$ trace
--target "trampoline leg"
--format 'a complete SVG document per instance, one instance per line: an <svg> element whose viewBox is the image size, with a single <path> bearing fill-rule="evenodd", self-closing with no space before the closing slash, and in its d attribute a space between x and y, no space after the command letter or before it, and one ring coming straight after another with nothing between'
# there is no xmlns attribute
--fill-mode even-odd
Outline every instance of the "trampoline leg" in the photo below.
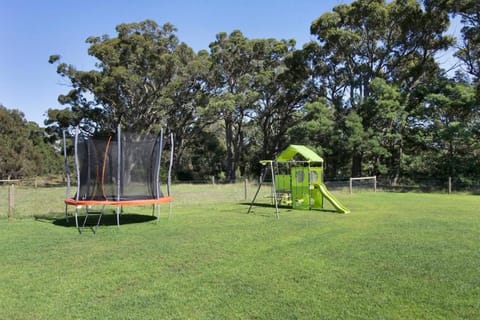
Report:
<svg viewBox="0 0 480 320"><path fill-rule="evenodd" d="M65 215L66 223L69 224L68 211L68 206L69 205L65 204Z"/></svg>
<svg viewBox="0 0 480 320"><path fill-rule="evenodd" d="M80 227L79 229L78 216L78 206L75 206L75 221L76 227L77 229L80 234L82 233Z"/></svg>
<svg viewBox="0 0 480 320"><path fill-rule="evenodd" d="M116 212L117 228L121 227L120 226L120 217L119 219L121 208L117 206L116 208Z"/></svg>
<svg viewBox="0 0 480 320"><path fill-rule="evenodd" d="M157 213L156 216L156 222L157 224L160 218L161 209L159 204L154 204L153 207L156 208Z"/></svg>

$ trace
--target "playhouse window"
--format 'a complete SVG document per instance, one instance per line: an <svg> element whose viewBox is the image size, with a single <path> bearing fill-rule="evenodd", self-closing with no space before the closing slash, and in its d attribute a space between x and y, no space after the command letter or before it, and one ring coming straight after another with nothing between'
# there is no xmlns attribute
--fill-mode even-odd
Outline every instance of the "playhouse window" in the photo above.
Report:
<svg viewBox="0 0 480 320"><path fill-rule="evenodd" d="M302 183L304 180L304 172L302 171L297 171L296 174L296 179L297 183Z"/></svg>

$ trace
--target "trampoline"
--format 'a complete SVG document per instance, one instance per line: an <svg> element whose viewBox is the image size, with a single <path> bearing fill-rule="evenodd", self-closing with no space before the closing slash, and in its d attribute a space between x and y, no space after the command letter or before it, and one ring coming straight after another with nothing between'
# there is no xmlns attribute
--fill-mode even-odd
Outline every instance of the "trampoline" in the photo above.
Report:
<svg viewBox="0 0 480 320"><path fill-rule="evenodd" d="M65 213L67 221L69 217L68 206L75 206L74 216L77 229L81 233L87 222L89 216L97 215L98 219L93 229L95 233L107 206L115 206L117 228L120 226L120 217L123 206L152 206L152 215L156 215L157 223L160 216L160 204L169 202L169 218L171 214L171 205L172 199L170 191L174 144L172 134L170 134L170 152L168 163L168 169L165 173L161 171L162 153L165 146L163 128L158 135L145 134L123 133L118 126L116 136L93 137L80 132L77 126L74 137L74 151L76 186L75 196L71 197L71 172L67 157L66 144L66 136L64 131L64 153L67 188L65 201ZM81 227L79 223L79 211L85 209L85 217ZM161 179L166 179L166 192L161 191ZM96 206L101 208L96 210L91 210Z"/></svg>

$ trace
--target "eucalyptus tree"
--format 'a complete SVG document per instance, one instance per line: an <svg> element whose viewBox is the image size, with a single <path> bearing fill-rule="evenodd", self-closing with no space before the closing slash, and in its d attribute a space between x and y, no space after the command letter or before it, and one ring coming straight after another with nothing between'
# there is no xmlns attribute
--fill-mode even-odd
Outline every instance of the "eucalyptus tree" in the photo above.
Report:
<svg viewBox="0 0 480 320"><path fill-rule="evenodd" d="M255 58L254 63L253 76L253 88L258 94L254 106L254 116L255 129L259 134L259 141L252 139L261 149L259 156L263 159L272 159L289 144L288 129L298 123L302 118L301 110L304 104L309 99L305 84L308 75L308 71L302 51L295 50L295 40L257 39L252 41Z"/></svg>
<svg viewBox="0 0 480 320"><path fill-rule="evenodd" d="M462 36L461 44L455 54L455 56L461 60L466 68L467 72L473 77L473 81L476 85L477 93L477 103L480 103L480 2L477 0L461 0L459 1L451 1L454 13L460 15L463 26L461 30Z"/></svg>
<svg viewBox="0 0 480 320"><path fill-rule="evenodd" d="M449 2L451 9L455 14L461 16L462 30L461 28L462 38L458 50L455 54L464 64L466 67L467 72L471 74L477 83L480 78L480 2L477 0L458 0Z"/></svg>
<svg viewBox="0 0 480 320"><path fill-rule="evenodd" d="M238 29L230 34L220 33L216 36L216 41L210 44L211 54L211 67L209 112L216 114L223 122L225 130L226 162L226 175L228 181L235 181L238 168L242 174L246 172L246 163L257 162L258 158L272 157L288 144L288 129L299 120L299 110L308 97L305 90L305 82L308 72L302 52L295 50L295 40L257 39L247 39Z"/></svg>
<svg viewBox="0 0 480 320"><path fill-rule="evenodd" d="M206 127L217 120L217 119L207 112L208 98L207 82L208 78L210 61L208 52L203 50L197 54L189 47L185 44L180 44L174 51L176 70L175 75L162 91L163 95L161 99L165 112L165 122L173 135L175 143L174 170L188 171L191 166L193 156L197 159L208 155L200 153L197 153L199 140L205 139L205 135ZM204 150L207 154L208 147ZM198 176L194 178L203 178Z"/></svg>
<svg viewBox="0 0 480 320"><path fill-rule="evenodd" d="M144 131L165 123L164 96L164 89L176 75L177 68L175 54L179 41L175 34L176 30L171 24L167 23L160 27L153 20L146 20L142 22L121 24L116 27L117 37L111 37L107 35L89 37L86 41L90 46L87 52L97 59L95 69L87 71L79 70L72 65L60 63L57 68L58 73L69 80L72 88L68 93L59 97L61 103L70 106L73 113L72 121L89 125L86 130L98 130L111 131L120 124L129 131ZM59 55L50 57L51 64L59 60ZM52 117L60 114L52 111Z"/></svg>
<svg viewBox="0 0 480 320"><path fill-rule="evenodd" d="M401 113L395 117L387 116L388 120L399 121L390 127L393 134L401 136L404 126L402 113L408 112L405 108L409 99L409 93L438 69L434 56L440 51L448 48L454 39L444 34L449 24L448 12L427 3L423 5L414 0L358 0L348 4L336 5L332 11L322 15L311 24L311 33L317 37L317 42L309 44L306 49L313 72L310 82L320 95L324 95L335 110L338 121L346 123L348 113L355 113L359 118L364 129L360 131L369 134L361 139L352 139L361 144L348 146L351 151L351 175L362 175L365 168L372 173L384 171L378 163L379 157L367 151L382 138L376 137L377 133L385 136L379 127L378 117L394 112ZM377 100L372 98L377 94L372 85L375 78L384 80L383 89L377 86L377 91L387 89L386 85L391 85L393 90L399 90L400 94L388 95L398 101L387 104L398 109L375 115L368 111ZM388 151L381 159L399 166L401 162L403 141L400 137L394 145L389 142L381 146ZM390 174L397 175L399 170L395 167ZM387 159L387 154L397 160ZM381 112L381 104L376 107Z"/></svg>
<svg viewBox="0 0 480 320"><path fill-rule="evenodd" d="M246 38L238 29L229 34L223 32L216 35L216 40L210 44L211 72L209 83L210 93L209 112L216 115L223 122L225 133L226 158L225 163L227 181L234 182L239 168L242 156L245 152L245 128L253 115L254 103L258 98L258 94L253 88L254 74L254 57L253 42Z"/></svg>

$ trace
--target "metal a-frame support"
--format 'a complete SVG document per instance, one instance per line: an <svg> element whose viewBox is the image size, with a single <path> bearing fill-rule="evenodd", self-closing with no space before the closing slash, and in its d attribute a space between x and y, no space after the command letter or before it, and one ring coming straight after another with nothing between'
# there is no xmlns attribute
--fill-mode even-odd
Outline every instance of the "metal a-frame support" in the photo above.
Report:
<svg viewBox="0 0 480 320"><path fill-rule="evenodd" d="M262 165L264 165L263 172L260 180L259 185L250 205L248 210L248 214L250 214L252 208L261 188L269 171L270 171L272 179L271 181L272 193L273 200L275 207L275 216L278 220L279 218L279 211L278 207L277 194L275 181L275 177L273 165L273 161L261 161ZM268 168L267 166L268 163Z"/></svg>
<svg viewBox="0 0 480 320"><path fill-rule="evenodd" d="M99 211L94 213L95 212L90 211L88 206L85 206L85 214L86 214L81 228L80 228L77 223L77 228L80 234L82 233L85 228L89 216L93 215L97 215L98 217L97 223L93 226L92 225L92 230L95 235L96 233L96 232L101 222L105 208L105 205L102 205L101 209ZM76 209L76 215L78 215L78 206Z"/></svg>

